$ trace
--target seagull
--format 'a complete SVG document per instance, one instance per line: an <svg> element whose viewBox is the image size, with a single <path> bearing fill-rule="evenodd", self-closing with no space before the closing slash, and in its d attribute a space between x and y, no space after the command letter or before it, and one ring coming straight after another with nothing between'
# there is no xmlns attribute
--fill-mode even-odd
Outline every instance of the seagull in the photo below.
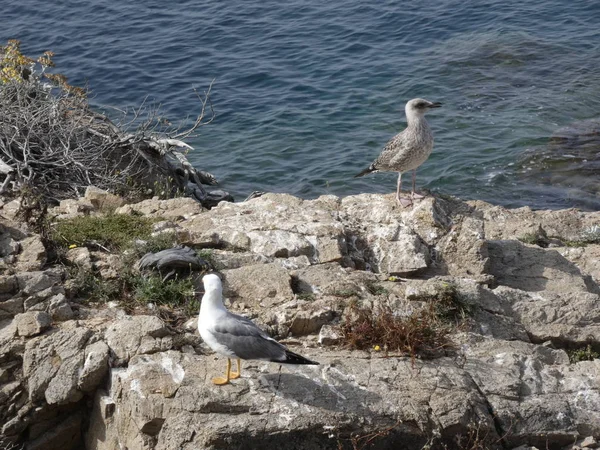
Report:
<svg viewBox="0 0 600 450"><path fill-rule="evenodd" d="M379 156L368 168L357 174L355 178L371 173L387 171L399 173L397 184L396 200L403 208L412 205L412 199L417 199L425 197L415 192L416 178L416 169L427 160L433 149L433 135L424 115L429 109L441 107L441 102L432 102L420 98L416 98L407 102L405 109L407 120L407 128L395 136L388 142ZM400 198L402 173L413 170L411 199Z"/></svg>
<svg viewBox="0 0 600 450"><path fill-rule="evenodd" d="M229 312L224 306L222 296L222 284L220 278L215 274L208 274L203 277L205 292L201 303L198 322L199 333L206 344L214 351L227 357L227 367L225 377L217 377L212 379L213 384L222 385L228 384L230 380L239 378L241 374L241 359L248 360L263 360L285 364L298 364L315 365L319 364L293 352L269 336L249 319ZM237 372L231 372L231 358L237 358Z"/></svg>

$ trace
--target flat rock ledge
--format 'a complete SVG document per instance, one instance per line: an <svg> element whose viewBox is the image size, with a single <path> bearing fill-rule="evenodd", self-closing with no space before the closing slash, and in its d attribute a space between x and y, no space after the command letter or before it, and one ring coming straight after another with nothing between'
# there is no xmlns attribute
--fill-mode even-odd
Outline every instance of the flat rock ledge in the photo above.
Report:
<svg viewBox="0 0 600 450"><path fill-rule="evenodd" d="M223 274L228 307L253 319L295 351L320 362L320 366L284 366L256 361L244 363L242 377L221 388L209 381L224 370L224 362L201 342L192 319L183 330L175 330L153 315L129 315L117 307L90 307L70 299L66 269L49 265L42 239L14 220L14 205L4 205L0 228L0 447L53 450L174 449L446 449L566 449L597 448L600 437L600 359L577 361L569 357L573 350L586 348L591 356L600 350L600 238L600 213L502 208L482 202L430 196L409 209L398 208L392 195L325 196L307 201L283 194L269 194L241 203L224 203L208 211L181 200L148 200L139 205L119 205L121 214L145 214L166 218L162 231L174 231L188 247L210 251L212 264ZM417 309L422 298L440 287L451 283L473 308L472 325L451 336L457 350L449 356L426 360L377 351L345 350L335 329L350 304L387 305L397 314L409 315ZM95 205L86 198L66 204L60 214L70 217L93 212ZM67 256L78 264L97 265L87 249L78 249Z"/></svg>

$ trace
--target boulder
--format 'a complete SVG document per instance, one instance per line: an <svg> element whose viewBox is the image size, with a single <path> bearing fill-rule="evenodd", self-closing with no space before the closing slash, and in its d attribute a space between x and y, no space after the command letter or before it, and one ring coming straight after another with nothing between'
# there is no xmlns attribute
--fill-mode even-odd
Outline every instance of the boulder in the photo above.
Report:
<svg viewBox="0 0 600 450"><path fill-rule="evenodd" d="M7 295L9 296L16 293L18 291L19 287L18 279L13 275L0 275L0 297Z"/></svg>
<svg viewBox="0 0 600 450"><path fill-rule="evenodd" d="M339 328L339 327L331 325L323 325L319 331L318 342L320 344L323 346L328 346L337 345L341 343L343 337Z"/></svg>
<svg viewBox="0 0 600 450"><path fill-rule="evenodd" d="M88 186L85 191L84 198L92 204L94 208L98 211L107 210L112 210L116 208L121 207L125 202L123 198L119 196L112 194L107 191L101 189L94 186Z"/></svg>
<svg viewBox="0 0 600 450"><path fill-rule="evenodd" d="M488 273L488 264L489 264L487 243L485 239L484 230L484 223L482 219L473 214L460 219L438 243L436 247L437 251L445 272L449 275L464 276L479 276Z"/></svg>
<svg viewBox="0 0 600 450"><path fill-rule="evenodd" d="M548 441L559 447L574 442L579 434L596 435L600 430L600 396L595 380L600 369L600 360L589 361L571 365L564 351L516 341L499 341L479 338L463 346L466 361L464 367L476 383L495 414L498 428L510 431L505 438L506 444L517 445L524 441L543 449Z"/></svg>
<svg viewBox="0 0 600 450"><path fill-rule="evenodd" d="M91 252L91 254L93 261L92 265L102 279L107 280L118 279L123 269L123 259L118 255L101 252L97 252Z"/></svg>
<svg viewBox="0 0 600 450"><path fill-rule="evenodd" d="M186 373L181 360L187 360L189 356L176 352L171 351L152 355L139 355L132 358L127 369L111 369L110 391L96 396L92 419L93 426L86 436L86 449L113 449L122 446L129 448L155 448L157 439L170 412L174 397L185 379ZM117 428L110 426L101 428L105 421L118 424ZM118 400L120 408L113 407ZM98 433L102 433L102 439L98 439ZM129 399L124 402L118 399L123 398ZM170 444L164 448L171 448Z"/></svg>
<svg viewBox="0 0 600 450"><path fill-rule="evenodd" d="M65 259L75 266L79 267L84 270L92 271L92 265L90 252L87 247L78 247L67 250L65 257Z"/></svg>
<svg viewBox="0 0 600 450"><path fill-rule="evenodd" d="M21 247L19 243L8 233L3 232L0 236L0 257L5 257L11 255L15 255L19 253Z"/></svg>
<svg viewBox="0 0 600 450"><path fill-rule="evenodd" d="M48 307L48 302L47 300L54 296L65 293L64 287L61 285L54 285L39 291L35 291L30 295L26 297L23 303L25 310L39 310L46 311Z"/></svg>
<svg viewBox="0 0 600 450"><path fill-rule="evenodd" d="M170 333L165 325L158 317L152 316L128 316L123 319L117 321L107 328L105 332L105 341L114 355L113 365L118 366L125 365L134 356L139 353L152 353L168 349L169 340L162 340L170 335Z"/></svg>
<svg viewBox="0 0 600 450"><path fill-rule="evenodd" d="M341 210L349 241L349 254L357 268L372 270L379 273L396 274L408 274L424 270L429 266L430 258L428 247L425 242L410 225L408 218L409 212L400 210L393 202L390 197L368 194L361 195L344 198L341 203ZM431 211L432 202L427 202L425 206Z"/></svg>
<svg viewBox="0 0 600 450"><path fill-rule="evenodd" d="M257 264L236 269L224 270L224 296L229 298L235 302L240 301L252 306L262 306L267 307L279 304L292 299L294 295L290 285L291 279L287 271L277 264L271 263L267 264Z"/></svg>
<svg viewBox="0 0 600 450"><path fill-rule="evenodd" d="M17 281L22 295L29 296L49 288L54 285L60 283L63 274L53 270L47 270L45 271L21 272L16 274Z"/></svg>
<svg viewBox="0 0 600 450"><path fill-rule="evenodd" d="M23 298L19 296L15 296L7 300L0 302L0 317L12 317L18 314L25 312L24 306L24 302Z"/></svg>
<svg viewBox="0 0 600 450"><path fill-rule="evenodd" d="M242 376L226 386L215 386L210 379L223 373L226 358L212 353L197 335L197 320L187 322L188 333L177 329L180 317L166 324L157 317L126 313L115 304L99 310L80 303L74 313L65 297L61 270L6 273L0 277L0 420L3 435L27 440L33 448L82 447L81 430L85 431L86 448L213 449L232 447L279 449L351 448L364 444L378 448L452 448L475 443L478 448L584 448L584 438L600 435L600 360L593 358L600 342L597 244L568 247L600 222L600 212L510 210L486 204L429 196L410 208L398 208L392 195L327 196L307 201L283 194L269 194L238 204L221 203L210 211L188 209L187 201L153 200L123 207L122 211L169 217L154 231L178 233L191 248L204 248L207 260L223 273L226 306L250 318L296 352L321 363L317 366L287 366L258 361L243 361ZM395 316L409 318L446 294L449 287L466 316L458 328L445 318L452 343L435 360L402 354L384 346L366 351L348 350L337 321L353 318L351 304L374 310L386 305ZM120 254L68 252L75 265L79 257L118 278ZM54 328L44 333L36 314L54 318ZM586 347L589 361L569 362ZM17 243L24 239L5 230Z"/></svg>
<svg viewBox="0 0 600 450"><path fill-rule="evenodd" d="M374 227L365 237L366 243L369 249L367 253L366 260L370 265L372 270L377 273L396 274L407 274L419 271L427 268L430 260L429 252L427 247L415 232L399 224L388 224Z"/></svg>
<svg viewBox="0 0 600 450"><path fill-rule="evenodd" d="M600 285L600 244L589 244L589 245L578 247L560 247L554 249L569 261L579 268L584 276L588 274L596 285Z"/></svg>
<svg viewBox="0 0 600 450"><path fill-rule="evenodd" d="M82 393L78 388L80 372L84 365L85 348L91 338L94 334L92 330L84 327L76 327L62 329L52 334L41 336L27 342L23 359L23 373L28 381L29 400L35 402L44 399L49 405L56 404L60 405L76 402L82 398Z"/></svg>
<svg viewBox="0 0 600 450"><path fill-rule="evenodd" d="M88 215L95 209L93 204L88 200L84 198L78 199L67 199L61 200L59 206L49 209L49 213L58 220L63 220L70 219L81 216Z"/></svg>
<svg viewBox="0 0 600 450"><path fill-rule="evenodd" d="M565 258L557 251L550 249L544 249L531 245L527 245L517 241L499 240L501 241L488 241L489 265L489 273L495 277L498 284L517 289L534 292L545 291L552 291L557 293L580 292L590 292L589 282L578 267Z"/></svg>
<svg viewBox="0 0 600 450"><path fill-rule="evenodd" d="M36 438L29 441L26 448L29 450L73 450L81 448L82 442L82 428L83 414L77 412L59 418L53 426L49 426L46 431Z"/></svg>
<svg viewBox="0 0 600 450"><path fill-rule="evenodd" d="M148 217L153 217L167 219L173 221L177 221L190 218L205 211L201 204L190 198L186 197L181 197L164 200L159 199L156 197L135 204L128 204L118 208L114 211L118 214L133 214L131 213L141 214Z"/></svg>
<svg viewBox="0 0 600 450"><path fill-rule="evenodd" d="M77 388L83 392L92 392L100 383L105 376L108 370L109 352L110 350L107 344L103 341L98 341L85 347L85 360L79 376Z"/></svg>
<svg viewBox="0 0 600 450"><path fill-rule="evenodd" d="M40 237L35 235L20 241L21 251L17 258L16 269L24 272L41 270L46 263L47 255L45 247Z"/></svg>
<svg viewBox="0 0 600 450"><path fill-rule="evenodd" d="M600 311L598 307L600 300L600 295L583 292L528 292L504 286L500 286L493 291L495 295L509 304L514 318L523 325L529 335L537 342L543 342L548 340L581 344L591 341L600 342Z"/></svg>
<svg viewBox="0 0 600 450"><path fill-rule="evenodd" d="M64 321L72 319L74 317L74 313L69 303L64 294L60 293L48 299L48 304L47 311L51 316L53 320L58 321Z"/></svg>
<svg viewBox="0 0 600 450"><path fill-rule="evenodd" d="M47 313L43 311L32 311L16 315L14 319L16 324L17 330L19 336L28 337L34 336L41 333L50 327L52 322L51 316Z"/></svg>
<svg viewBox="0 0 600 450"><path fill-rule="evenodd" d="M181 224L181 226L189 231L194 245L209 247L226 247L237 250L248 251L269 258L285 258L301 256L307 256L313 264L341 260L346 253L346 244L343 226L338 219L339 198L329 196L314 200L303 200L284 194L268 194L250 201L237 204L223 202L209 211Z"/></svg>

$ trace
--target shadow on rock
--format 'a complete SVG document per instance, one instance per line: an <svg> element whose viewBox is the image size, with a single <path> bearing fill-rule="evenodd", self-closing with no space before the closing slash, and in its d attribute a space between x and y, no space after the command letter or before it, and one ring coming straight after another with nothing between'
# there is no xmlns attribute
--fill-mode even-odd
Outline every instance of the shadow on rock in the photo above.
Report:
<svg viewBox="0 0 600 450"><path fill-rule="evenodd" d="M589 277L583 276L579 268L556 251L527 246L517 241L508 240L488 241L488 252L490 259L489 273L495 276L499 284L513 288L531 292L549 290L557 292L568 291L576 291L597 293L597 288Z"/></svg>
<svg viewBox="0 0 600 450"><path fill-rule="evenodd" d="M372 407L382 401L382 397L375 393L362 389L357 385L335 377L329 372L328 381L320 379L316 380L297 374L279 373L262 376L258 380L277 396L296 401L311 406L338 412L352 412L362 415L373 414Z"/></svg>

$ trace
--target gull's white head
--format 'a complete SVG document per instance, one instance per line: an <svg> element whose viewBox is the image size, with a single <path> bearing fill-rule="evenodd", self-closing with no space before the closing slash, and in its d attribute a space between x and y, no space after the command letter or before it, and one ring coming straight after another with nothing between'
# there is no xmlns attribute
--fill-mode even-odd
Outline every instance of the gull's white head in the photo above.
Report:
<svg viewBox="0 0 600 450"><path fill-rule="evenodd" d="M427 100L419 98L415 98L407 102L405 110L407 116L423 115L431 109L440 107L443 105L438 102L431 102Z"/></svg>
<svg viewBox="0 0 600 450"><path fill-rule="evenodd" d="M206 274L202 279L204 287L206 293L210 292L221 291L222 289L222 284L220 278L215 274Z"/></svg>

